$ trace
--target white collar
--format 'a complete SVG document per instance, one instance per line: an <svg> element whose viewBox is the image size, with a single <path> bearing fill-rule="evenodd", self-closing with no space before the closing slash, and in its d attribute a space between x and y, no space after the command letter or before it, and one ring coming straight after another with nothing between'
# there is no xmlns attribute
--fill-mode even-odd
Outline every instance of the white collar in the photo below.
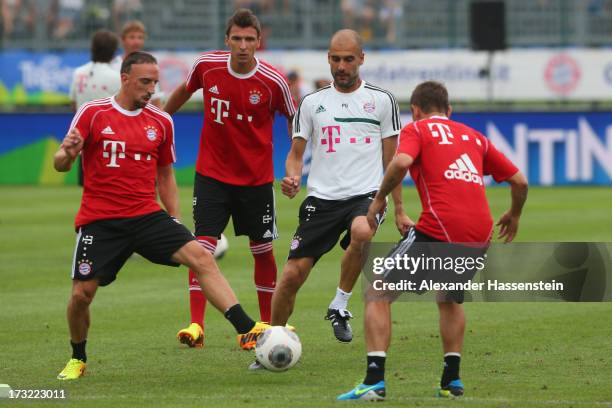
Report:
<svg viewBox="0 0 612 408"><path fill-rule="evenodd" d="M247 79L253 76L257 71L259 67L259 60L255 57L256 64L254 68L249 72L245 74L242 74L234 71L231 66L231 53L228 57L227 64L227 68L229 73L233 76L239 79Z"/></svg>
<svg viewBox="0 0 612 408"><path fill-rule="evenodd" d="M113 107L121 113L127 116L137 116L141 113L142 109L143 108L140 108L136 110L130 111L123 108L117 103L116 99L116 95L111 96L111 103Z"/></svg>

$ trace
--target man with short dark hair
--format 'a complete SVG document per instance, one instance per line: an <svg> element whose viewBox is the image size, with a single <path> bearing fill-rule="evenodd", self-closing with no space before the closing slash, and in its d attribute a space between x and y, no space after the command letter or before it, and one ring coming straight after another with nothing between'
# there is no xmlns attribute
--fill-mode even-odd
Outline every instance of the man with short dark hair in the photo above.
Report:
<svg viewBox="0 0 612 408"><path fill-rule="evenodd" d="M277 236L273 180L273 124L276 111L288 118L288 127L295 112L294 103L285 76L272 66L254 55L261 41L261 28L258 19L249 9L239 9L227 21L225 42L230 51L213 51L202 54L195 62L186 80L173 91L163 110L174 115L196 90L203 89L204 119L196 168L193 207L196 237L203 247L213 253L220 235L232 217L235 234L248 236L250 249L254 259L254 278L262 321L270 321L271 299L276 283L276 266L271 243ZM204 335L203 329L206 300L197 289L194 273L190 272L190 298L191 324L177 334L180 341L191 347L202 347ZM253 338L239 337L240 348L250 349L255 346Z"/></svg>
<svg viewBox="0 0 612 408"><path fill-rule="evenodd" d="M212 256L197 243L192 235L179 221L179 204L173 165L175 158L173 121L169 115L150 104L159 75L157 63L152 55L141 52L133 52L124 59L121 69L121 88L115 96L85 103L76 114L64 139L54 157L54 168L60 172L68 172L77 156L82 152L85 176L82 201L75 222L77 239L72 268L72 291L67 312L73 355L58 377L61 381L80 378L85 372L87 358L85 350L90 320L89 307L99 286L105 286L113 282L127 259L135 252L155 263L173 266L186 265L195 272L200 286L216 308L223 312L239 334L247 334L256 339L263 329L262 325L253 321L243 310L228 283L219 270ZM166 211L162 210L156 199L157 191Z"/></svg>
<svg viewBox="0 0 612 408"><path fill-rule="evenodd" d="M115 34L107 30L98 30L92 35L90 48L91 56L91 61L75 69L70 89L70 97L73 110L76 111L84 103L93 100L113 95L119 90L121 82L119 73L113 69L110 65L118 46L118 39Z"/></svg>
<svg viewBox="0 0 612 408"><path fill-rule="evenodd" d="M510 185L512 202L511 208L502 215L497 223L500 227L499 237L510 243L517 233L521 212L527 196L527 179L485 136L463 124L450 120L451 109L446 88L440 83L429 81L416 86L411 98L411 110L414 121L402 129L396 155L389 165L379 190L370 206L367 216L371 228L376 229L376 216L385 205L385 197L401 183L409 169L419 194L423 209L417 224L408 231L389 257L404 256L419 257L423 243L446 243L463 254L484 253L493 233L493 221L485 194L484 175L492 175L496 182L507 181ZM339 396L338 400L384 400L386 391L384 379L386 352L390 344L391 330L390 302L395 298L384 291L378 292L371 287L366 289L364 322L367 353L366 378L354 389ZM459 375L459 370L465 327L465 318L462 306L463 291L459 293L438 293L437 302L440 318L440 329L444 354L444 366L438 393L440 397L462 396L465 390Z"/></svg>
<svg viewBox="0 0 612 408"><path fill-rule="evenodd" d="M107 30L98 30L92 36L90 49L91 53L91 61L75 69L69 92L72 110L76 112L84 103L96 99L107 97L113 95L118 92L121 83L120 78L120 74L115 70L110 65L118 46L118 39L115 34ZM78 170L78 181L79 185L83 186L83 177L82 166L79 159Z"/></svg>

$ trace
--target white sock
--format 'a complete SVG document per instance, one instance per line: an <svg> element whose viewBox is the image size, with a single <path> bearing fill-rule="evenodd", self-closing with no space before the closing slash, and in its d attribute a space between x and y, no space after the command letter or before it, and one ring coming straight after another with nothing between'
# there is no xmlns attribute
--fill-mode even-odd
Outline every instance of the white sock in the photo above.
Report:
<svg viewBox="0 0 612 408"><path fill-rule="evenodd" d="M344 292L341 288L337 288L336 294L329 306L330 309L347 309L348 300L350 299L352 292Z"/></svg>
<svg viewBox="0 0 612 408"><path fill-rule="evenodd" d="M376 357L386 357L386 352L384 351L373 351L371 352L367 352L367 356Z"/></svg>

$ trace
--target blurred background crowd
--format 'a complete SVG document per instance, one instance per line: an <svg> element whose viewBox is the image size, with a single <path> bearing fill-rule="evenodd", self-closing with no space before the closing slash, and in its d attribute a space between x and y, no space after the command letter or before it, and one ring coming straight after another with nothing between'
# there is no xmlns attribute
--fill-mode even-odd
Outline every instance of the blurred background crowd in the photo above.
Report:
<svg viewBox="0 0 612 408"><path fill-rule="evenodd" d="M148 28L149 46L156 49L207 49L223 47L223 28L226 18L238 7L251 8L260 18L263 25L264 48L299 49L324 49L331 33L342 27L350 27L360 32L369 48L399 48L469 47L468 0L179 0L172 1L156 0L0 0L2 15L2 48L61 49L88 48L90 34L103 27L118 32L125 21L136 19L142 20ZM612 44L612 0L511 0L506 3L508 41L510 46L604 46Z"/></svg>

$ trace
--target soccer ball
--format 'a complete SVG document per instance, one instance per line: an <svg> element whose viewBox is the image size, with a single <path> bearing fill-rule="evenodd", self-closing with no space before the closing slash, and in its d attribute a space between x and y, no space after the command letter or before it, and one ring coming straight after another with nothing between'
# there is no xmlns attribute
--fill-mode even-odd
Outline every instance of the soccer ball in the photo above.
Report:
<svg viewBox="0 0 612 408"><path fill-rule="evenodd" d="M273 326L264 332L257 341L255 349L257 359L266 369L276 372L286 371L297 363L301 355L302 349L301 343L297 335L283 326Z"/></svg>
<svg viewBox="0 0 612 408"><path fill-rule="evenodd" d="M221 235L218 241L217 240L217 245L214 254L214 258L217 259L221 259L225 254L229 248L229 244L227 239L225 235L221 233Z"/></svg>

